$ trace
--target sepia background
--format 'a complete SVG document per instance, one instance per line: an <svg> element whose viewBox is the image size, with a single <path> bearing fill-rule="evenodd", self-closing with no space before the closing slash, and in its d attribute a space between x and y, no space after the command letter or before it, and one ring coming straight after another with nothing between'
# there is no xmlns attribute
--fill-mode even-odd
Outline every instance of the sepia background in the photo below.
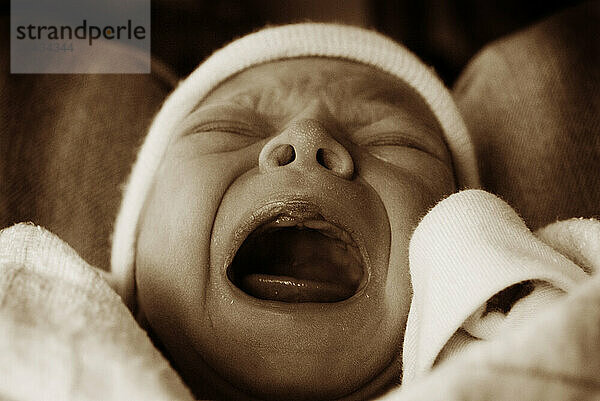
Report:
<svg viewBox="0 0 600 401"><path fill-rule="evenodd" d="M152 51L155 56L168 62L180 74L186 75L205 57L214 50L236 37L268 24L277 24L307 21L332 21L374 28L403 43L429 64L433 65L447 83L452 83L468 60L485 44L506 34L522 28L540 19L581 2L576 0L535 0L529 1L509 0L493 1L471 0L426 0L420 1L398 0L266 0L234 1L230 0L215 2L188 0L157 0L152 3Z"/></svg>

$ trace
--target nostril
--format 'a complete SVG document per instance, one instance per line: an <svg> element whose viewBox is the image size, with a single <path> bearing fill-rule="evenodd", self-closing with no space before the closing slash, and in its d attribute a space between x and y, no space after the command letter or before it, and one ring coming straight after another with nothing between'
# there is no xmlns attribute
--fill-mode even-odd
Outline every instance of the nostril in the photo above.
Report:
<svg viewBox="0 0 600 401"><path fill-rule="evenodd" d="M273 149L273 156L278 166L284 166L294 161L296 157L295 151L293 146L288 144L284 145L281 145Z"/></svg>
<svg viewBox="0 0 600 401"><path fill-rule="evenodd" d="M329 170L336 170L341 166L342 162L339 156L334 152L327 149L321 148L317 150L316 158L318 163Z"/></svg>
<svg viewBox="0 0 600 401"><path fill-rule="evenodd" d="M322 166L336 175L345 179L351 179L354 171L354 164L352 158L344 148L340 146L336 147L334 143L334 149L328 148L319 148L316 153L316 161Z"/></svg>

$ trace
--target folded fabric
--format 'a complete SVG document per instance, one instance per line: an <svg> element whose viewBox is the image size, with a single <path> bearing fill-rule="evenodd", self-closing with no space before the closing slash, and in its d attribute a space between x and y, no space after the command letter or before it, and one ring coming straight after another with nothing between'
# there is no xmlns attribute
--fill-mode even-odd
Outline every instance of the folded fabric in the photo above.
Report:
<svg viewBox="0 0 600 401"><path fill-rule="evenodd" d="M401 391L387 395L392 399L564 399L565 394L583 394L600 391L600 295L600 278L595 274L600 267L600 222L593 219L573 219L555 223L533 234L509 205L492 194L478 190L469 190L452 195L435 206L419 224L412 238L410 248L410 266L414 293L406 331L403 354L403 385ZM556 391L548 397L546 384L554 379ZM526 291L506 292L515 286L525 287ZM471 387L470 380L476 381L475 392Z"/></svg>
<svg viewBox="0 0 600 401"><path fill-rule="evenodd" d="M119 297L91 266L87 264L67 245L57 237L40 227L30 224L20 224L0 231L0 398L15 400L189 400L193 398L176 373L153 345L147 335L138 325Z"/></svg>
<svg viewBox="0 0 600 401"><path fill-rule="evenodd" d="M600 400L600 275L595 275L568 294L560 301L540 312L538 316L522 327L493 340L476 342L470 348L459 355L440 364L429 373L410 384L392 391L380 399L387 401L415 401L419 400L438 401L488 401L542 400L547 401L582 400Z"/></svg>
<svg viewBox="0 0 600 401"><path fill-rule="evenodd" d="M588 277L583 269L535 236L509 205L490 193L479 190L469 190L454 194L436 205L419 224L411 239L409 255L413 295L404 343L403 358L403 383L408 383L415 377L431 368L439 354L459 328L465 329L470 336L457 338L463 346L468 337L489 339L497 334L481 335L482 331L499 332L501 323L505 319L500 312L491 312L484 320L481 316L488 300L507 288L520 283L535 281L537 285L527 299L528 308L518 308L521 314L529 312L535 314L539 307L557 299L563 291L569 291Z"/></svg>

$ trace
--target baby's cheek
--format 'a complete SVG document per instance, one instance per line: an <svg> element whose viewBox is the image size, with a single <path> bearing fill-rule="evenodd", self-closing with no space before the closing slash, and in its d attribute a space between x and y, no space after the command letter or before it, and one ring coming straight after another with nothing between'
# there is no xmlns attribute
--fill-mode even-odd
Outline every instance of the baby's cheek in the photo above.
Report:
<svg viewBox="0 0 600 401"><path fill-rule="evenodd" d="M443 162L437 159L430 157L416 157L413 159L407 159L412 167L411 171L414 175L422 184L421 192L427 197L427 210L440 200L446 196L457 191L457 187L452 166L450 162Z"/></svg>
<svg viewBox="0 0 600 401"><path fill-rule="evenodd" d="M189 322L196 322L204 313L207 282L210 274L209 265L209 252L214 219L224 193L234 180L255 164L258 156L252 161L251 152L231 152L217 155L205 155L182 159L180 154L165 158L157 174L157 178L141 217L136 252L136 282L139 305L153 328L165 343L181 344L183 339L177 337L190 332Z"/></svg>
<svg viewBox="0 0 600 401"><path fill-rule="evenodd" d="M158 326L167 325L175 325L186 317L181 313L189 308L197 308L203 296L208 264L208 245L210 237L210 225L198 210L198 205L193 202L197 195L194 190L181 188L175 191L177 179L169 180L162 176L158 181L141 218L137 245L135 273L139 304L153 327L158 331Z"/></svg>
<svg viewBox="0 0 600 401"><path fill-rule="evenodd" d="M408 266L408 247L413 230L425 213L446 195L455 191L453 174L451 169L442 162L415 150L405 153L397 165L386 162L366 152L355 153L354 158L357 168L357 175L375 190L382 201L390 224L391 236L391 244L389 264L386 286L386 292L392 301L398 308L408 311L410 295L410 276Z"/></svg>
<svg viewBox="0 0 600 401"><path fill-rule="evenodd" d="M431 197L421 181L415 178L410 171L396 167L377 158L367 153L359 153L354 155L359 179L373 188L383 203L386 215L385 219L389 220L391 238L391 242L386 281L386 295L389 306L399 312L393 315L398 319L397 326L403 326L410 303L411 291L410 278L408 266L408 247L411 234L420 217L427 209L427 203L431 201Z"/></svg>

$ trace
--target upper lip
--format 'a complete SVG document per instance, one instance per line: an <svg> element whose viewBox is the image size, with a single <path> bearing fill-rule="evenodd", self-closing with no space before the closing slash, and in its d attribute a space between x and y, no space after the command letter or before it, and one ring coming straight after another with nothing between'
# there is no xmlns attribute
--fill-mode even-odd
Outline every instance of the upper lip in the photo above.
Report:
<svg viewBox="0 0 600 401"><path fill-rule="evenodd" d="M348 244L355 244L351 236L343 229L325 219L319 214L312 216L295 216L287 213L276 215L272 220L261 225L251 232L254 234L260 234L267 231L274 230L285 227L292 227L314 229L329 237L334 238Z"/></svg>

